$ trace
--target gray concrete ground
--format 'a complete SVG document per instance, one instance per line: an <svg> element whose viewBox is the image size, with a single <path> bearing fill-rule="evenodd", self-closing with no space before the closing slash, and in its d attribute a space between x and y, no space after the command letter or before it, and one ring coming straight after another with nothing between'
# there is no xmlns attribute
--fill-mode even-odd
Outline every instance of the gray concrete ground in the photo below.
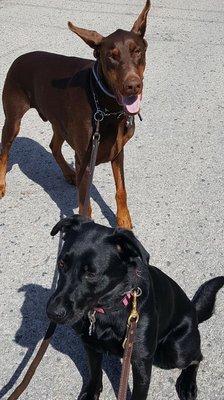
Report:
<svg viewBox="0 0 224 400"><path fill-rule="evenodd" d="M144 118L142 123L137 122L136 135L126 147L126 178L130 208L134 223L134 230L151 254L151 261L177 281L191 297L202 281L223 273L224 164L223 160L224 140L223 74L224 58L224 0L190 0L186 2L179 0L154 0L147 31L148 44L147 66L142 114ZM76 209L76 194L74 189L65 182L48 149L51 136L50 124L41 121L36 112L32 110L24 118L21 131L12 149L7 179L8 185L7 195L0 203L1 258L0 263L0 326L1 388L1 395L6 399L16 381L21 379L27 363L46 328L45 304L49 295L55 264L58 238L52 239L49 234L51 228L60 216L60 212L69 215ZM2 89L7 70L14 59L23 53L38 49L70 55L91 56L91 50L67 29L67 20L71 19L82 27L93 27L105 35L119 27L130 29L145 0L85 0L79 1L55 0L0 0L1 53L0 84ZM36 375L23 398L33 400L76 399L82 384L82 377L86 377L85 357L79 340L68 328L58 328L56 335ZM223 290L218 297L215 317L201 326L204 360L198 373L199 400L224 399L223 380L223 331L224 321ZM94 217L99 223L114 224L114 186L109 163L97 168L93 189ZM162 371L154 368L149 399L177 399L174 385L179 371ZM111 382L116 386L120 367L116 359L105 363L103 399L115 399ZM73 160L73 152L66 145L64 151L69 162ZM3 125L4 116L1 108L0 119Z"/></svg>

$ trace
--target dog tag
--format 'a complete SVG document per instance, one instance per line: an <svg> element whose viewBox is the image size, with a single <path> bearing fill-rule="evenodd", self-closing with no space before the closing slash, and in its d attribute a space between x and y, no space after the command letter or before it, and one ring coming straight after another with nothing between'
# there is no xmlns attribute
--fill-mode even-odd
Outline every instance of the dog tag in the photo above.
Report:
<svg viewBox="0 0 224 400"><path fill-rule="evenodd" d="M134 116L128 116L127 120L126 121L126 126L127 128L131 127L134 123Z"/></svg>
<svg viewBox="0 0 224 400"><path fill-rule="evenodd" d="M90 322L89 331L89 336L91 336L95 329L96 316L95 318L96 311L91 312L90 310L88 313L88 317Z"/></svg>

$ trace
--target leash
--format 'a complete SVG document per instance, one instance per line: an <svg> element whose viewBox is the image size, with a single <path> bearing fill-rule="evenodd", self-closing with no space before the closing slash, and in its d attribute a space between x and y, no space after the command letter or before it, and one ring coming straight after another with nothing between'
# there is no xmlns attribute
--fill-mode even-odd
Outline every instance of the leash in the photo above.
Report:
<svg viewBox="0 0 224 400"><path fill-rule="evenodd" d="M124 350L122 368L118 396L118 400L126 400L127 396L128 382L130 371L131 359L136 333L137 328L137 324L139 320L139 313L137 309L137 297L141 296L142 292L141 288L137 288L137 290L132 291L133 300L132 303L132 309L128 319L126 336L123 345Z"/></svg>
<svg viewBox="0 0 224 400"><path fill-rule="evenodd" d="M92 148L90 160L89 167L87 166L86 170L87 170L89 174L88 179L87 186L82 214L82 215L87 217L88 215L88 209L90 201L90 194L91 186L93 181L93 177L96 164L97 155L100 142L100 134L99 130L100 126L100 120L101 122L103 118L97 111L94 115L94 118L96 122L96 129L92 137Z"/></svg>
<svg viewBox="0 0 224 400"><path fill-rule="evenodd" d="M48 327L47 331L36 355L28 369L22 381L16 388L13 392L8 399L9 400L17 400L20 396L25 390L29 384L32 378L44 355L45 354L55 330L57 325L55 323L51 322Z"/></svg>

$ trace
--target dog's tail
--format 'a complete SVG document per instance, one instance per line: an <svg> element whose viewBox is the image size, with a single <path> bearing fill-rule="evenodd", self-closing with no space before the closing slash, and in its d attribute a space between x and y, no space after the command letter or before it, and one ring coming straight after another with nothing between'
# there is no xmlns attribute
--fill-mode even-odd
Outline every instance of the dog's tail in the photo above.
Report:
<svg viewBox="0 0 224 400"><path fill-rule="evenodd" d="M212 316L215 304L217 292L221 289L224 284L224 276L219 276L208 281L201 285L195 294L192 300L192 302L195 306L198 318L198 322L201 323L205 321L211 317Z"/></svg>

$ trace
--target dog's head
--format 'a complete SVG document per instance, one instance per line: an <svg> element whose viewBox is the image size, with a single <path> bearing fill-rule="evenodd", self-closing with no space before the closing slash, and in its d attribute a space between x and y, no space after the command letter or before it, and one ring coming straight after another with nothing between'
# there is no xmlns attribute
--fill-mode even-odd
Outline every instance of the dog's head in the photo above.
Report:
<svg viewBox="0 0 224 400"><path fill-rule="evenodd" d="M122 105L129 114L136 114L139 112L143 86L143 75L145 68L145 54L147 46L147 42L144 38L146 27L147 17L150 7L150 0L147 0L144 8L132 27L131 31L125 31L120 29L108 36L104 37L95 31L79 28L75 26L70 22L68 24L70 29L85 41L90 47L94 49L94 56L98 59L100 71L99 72L103 77L106 83L115 95L118 103Z"/></svg>
<svg viewBox="0 0 224 400"><path fill-rule="evenodd" d="M92 221L77 215L71 218L65 218L55 225L51 233L53 235L60 231L64 231L64 244L58 259L58 263L59 277L57 287L50 299L47 306L47 314L50 319L58 323L67 323L72 325L79 321L82 317L99 305L103 306L109 301L109 305L119 304L119 300L124 296L124 292L133 289L131 285L135 279L136 259L140 259L144 264L148 264L149 256L147 252L136 238L132 232L119 228L115 229L96 224Z"/></svg>

